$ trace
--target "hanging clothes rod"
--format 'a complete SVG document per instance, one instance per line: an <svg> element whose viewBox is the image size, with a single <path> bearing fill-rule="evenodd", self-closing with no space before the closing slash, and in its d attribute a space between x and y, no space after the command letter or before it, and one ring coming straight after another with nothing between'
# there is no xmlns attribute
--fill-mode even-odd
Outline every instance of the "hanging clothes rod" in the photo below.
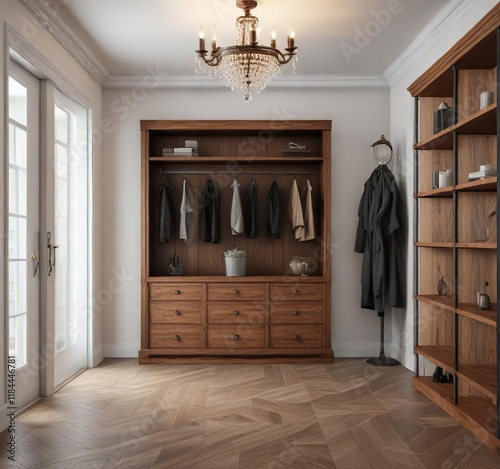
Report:
<svg viewBox="0 0 500 469"><path fill-rule="evenodd" d="M184 171L180 170L175 170L169 171L156 168L155 173L158 174L196 174L201 175L205 174L209 175L226 174L232 174L237 175L241 174L256 175L290 175L305 174L309 175L312 174L319 174L319 171L257 171L204 171L188 170Z"/></svg>

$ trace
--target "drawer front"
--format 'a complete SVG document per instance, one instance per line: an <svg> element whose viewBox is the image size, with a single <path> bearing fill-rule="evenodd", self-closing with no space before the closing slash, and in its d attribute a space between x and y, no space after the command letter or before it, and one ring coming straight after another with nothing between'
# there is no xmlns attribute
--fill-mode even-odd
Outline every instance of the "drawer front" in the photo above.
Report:
<svg viewBox="0 0 500 469"><path fill-rule="evenodd" d="M239 325L208 325L208 348L226 349L230 351L234 349L239 349L262 348L265 346L265 325L249 325L241 324Z"/></svg>
<svg viewBox="0 0 500 469"><path fill-rule="evenodd" d="M265 299L265 290L266 292L265 284L208 284L208 300L217 301L249 301L251 300L260 301Z"/></svg>
<svg viewBox="0 0 500 469"><path fill-rule="evenodd" d="M303 284L298 283L294 284L271 284L271 300L274 301L301 300L315 300L322 301L324 293L324 284Z"/></svg>
<svg viewBox="0 0 500 469"><path fill-rule="evenodd" d="M151 301L149 306L150 316L150 323L153 324L157 323L178 324L184 323L187 324L201 324L202 320L202 302L190 301L170 301Z"/></svg>
<svg viewBox="0 0 500 469"><path fill-rule="evenodd" d="M270 325L270 348L323 348L323 325L308 325L298 324L296 325Z"/></svg>
<svg viewBox="0 0 500 469"><path fill-rule="evenodd" d="M150 300L176 300L185 301L202 300L202 284L180 284L151 283L149 287L149 294Z"/></svg>
<svg viewBox="0 0 500 469"><path fill-rule="evenodd" d="M237 323L260 324L265 323L265 307L256 303L250 302L208 302L208 323Z"/></svg>
<svg viewBox="0 0 500 469"><path fill-rule="evenodd" d="M322 324L324 315L323 312L323 302L313 302L315 301L305 302L298 301L296 302L279 302L275 304L271 304L270 311L270 317L271 323L286 323L284 324L295 323Z"/></svg>
<svg viewBox="0 0 500 469"><path fill-rule="evenodd" d="M202 347L202 327L197 325L150 325L150 348L196 348L198 349Z"/></svg>

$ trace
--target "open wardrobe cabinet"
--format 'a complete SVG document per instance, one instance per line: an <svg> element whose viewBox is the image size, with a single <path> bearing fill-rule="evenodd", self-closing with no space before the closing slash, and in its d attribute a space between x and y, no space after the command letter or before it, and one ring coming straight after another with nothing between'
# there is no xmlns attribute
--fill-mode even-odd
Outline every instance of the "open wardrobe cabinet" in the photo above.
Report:
<svg viewBox="0 0 500 469"><path fill-rule="evenodd" d="M191 121L149 121L141 121L142 147L142 311L140 363L263 362L330 362L334 359L331 347L331 265L330 256L331 204L330 193L331 121L245 121L223 120ZM289 213L290 193L295 180L304 211L307 200L313 217L313 235L307 241L297 239ZM236 248L246 251L246 275L226 276L224 252ZM245 226L241 233L233 234L231 219L235 181L239 189ZM289 264L296 255L308 265L305 275L292 275ZM183 217L183 240L180 235L180 211L186 186L190 194L189 210ZM216 220L208 220L207 204L211 204L213 191L217 191ZM255 192L252 206L249 194L251 188ZM304 198L308 187L312 188L309 199Z"/></svg>

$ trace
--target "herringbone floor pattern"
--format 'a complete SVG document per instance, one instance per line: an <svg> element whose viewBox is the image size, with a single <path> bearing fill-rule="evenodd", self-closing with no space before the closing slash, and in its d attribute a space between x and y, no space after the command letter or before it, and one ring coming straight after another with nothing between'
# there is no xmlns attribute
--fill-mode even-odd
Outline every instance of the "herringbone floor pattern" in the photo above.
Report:
<svg viewBox="0 0 500 469"><path fill-rule="evenodd" d="M367 365L360 359L338 359L331 365L161 365L140 366L132 359L107 359L98 367L85 372L52 397L41 400L17 418L17 463L8 463L3 450L0 456L0 467L68 469L118 468L185 469L317 469L324 468L351 469L376 468L483 469L500 467L500 459L429 400L412 389L410 372L402 367L379 368ZM5 432L0 435L0 447L5 448L8 436Z"/></svg>

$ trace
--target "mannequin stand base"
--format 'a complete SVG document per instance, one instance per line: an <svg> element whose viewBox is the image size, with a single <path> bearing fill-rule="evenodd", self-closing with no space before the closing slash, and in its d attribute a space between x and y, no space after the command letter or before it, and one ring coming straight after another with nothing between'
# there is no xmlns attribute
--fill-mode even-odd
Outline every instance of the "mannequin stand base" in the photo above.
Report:
<svg viewBox="0 0 500 469"><path fill-rule="evenodd" d="M391 366L400 365L400 363L398 360L388 357L386 357L382 352L378 357L370 358L366 360L366 363L369 364L377 366Z"/></svg>

